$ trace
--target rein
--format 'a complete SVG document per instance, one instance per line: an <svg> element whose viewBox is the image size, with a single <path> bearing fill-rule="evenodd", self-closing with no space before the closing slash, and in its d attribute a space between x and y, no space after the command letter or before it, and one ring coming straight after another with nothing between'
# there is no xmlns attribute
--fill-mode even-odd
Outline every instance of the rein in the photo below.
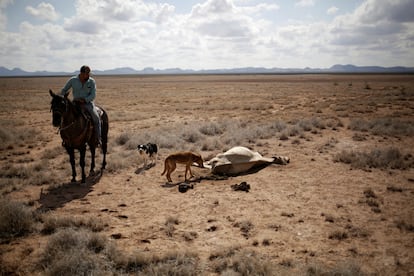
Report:
<svg viewBox="0 0 414 276"><path fill-rule="evenodd" d="M63 131L69 128L74 125L77 121L76 120L74 121L68 125L62 128L63 127L59 127L58 132L61 131Z"/></svg>

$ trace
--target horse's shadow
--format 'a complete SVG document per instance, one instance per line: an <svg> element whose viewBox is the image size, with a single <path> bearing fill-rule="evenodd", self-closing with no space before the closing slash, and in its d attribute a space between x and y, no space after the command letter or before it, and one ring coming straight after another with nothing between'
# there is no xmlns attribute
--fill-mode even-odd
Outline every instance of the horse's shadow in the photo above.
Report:
<svg viewBox="0 0 414 276"><path fill-rule="evenodd" d="M57 187L52 188L45 192L41 191L39 200L40 206L37 210L44 211L52 210L63 207L67 203L77 199L81 199L85 197L88 193L92 191L92 186L98 182L102 176L102 172L98 172L93 175L89 175L86 180L86 183L74 182L67 182Z"/></svg>

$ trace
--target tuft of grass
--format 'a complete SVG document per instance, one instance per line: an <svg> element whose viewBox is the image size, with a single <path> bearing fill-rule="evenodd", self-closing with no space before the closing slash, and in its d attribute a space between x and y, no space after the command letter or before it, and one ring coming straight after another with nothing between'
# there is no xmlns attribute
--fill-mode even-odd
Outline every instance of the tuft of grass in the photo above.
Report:
<svg viewBox="0 0 414 276"><path fill-rule="evenodd" d="M348 238L348 233L345 231L337 230L333 232L328 236L330 238L328 239L343 240L344 240Z"/></svg>
<svg viewBox="0 0 414 276"><path fill-rule="evenodd" d="M61 228L83 228L91 230L93 232L99 232L103 230L106 226L102 219L95 217L79 217L67 216L47 215L44 219L43 227L41 231L44 234L50 234L54 233Z"/></svg>
<svg viewBox="0 0 414 276"><path fill-rule="evenodd" d="M385 117L383 118L377 118L369 120L359 118L351 119L350 123L348 128L355 131L368 132L374 135L381 136L410 136L414 135L414 126L410 120L404 120L396 118Z"/></svg>
<svg viewBox="0 0 414 276"><path fill-rule="evenodd" d="M20 202L10 201L3 198L0 202L0 240L6 240L11 239L15 237L22 236L32 231L32 228L35 222L34 215L31 209Z"/></svg>
<svg viewBox="0 0 414 276"><path fill-rule="evenodd" d="M395 221L395 223L396 227L402 231L413 232L414 232L414 224L407 223L405 220L400 220L402 219Z"/></svg>
<svg viewBox="0 0 414 276"><path fill-rule="evenodd" d="M153 257L149 263L140 271L140 275L147 275L151 276L164 275L172 275L193 276L200 275L201 271L198 264L199 260L198 255L194 253L188 252L169 252L160 257Z"/></svg>
<svg viewBox="0 0 414 276"><path fill-rule="evenodd" d="M172 237L174 234L176 224L177 226L180 223L178 218L170 216L166 220L164 230L166 234L168 237Z"/></svg>
<svg viewBox="0 0 414 276"><path fill-rule="evenodd" d="M383 149L374 149L369 152L362 152L350 151L344 150L335 156L334 159L335 162L341 162L346 164L350 164L352 168L362 169L373 168L378 168L383 169L387 168L396 169L400 169L402 170L414 167L414 160L411 156L411 154L403 155L398 148L390 147Z"/></svg>
<svg viewBox="0 0 414 276"><path fill-rule="evenodd" d="M108 265L108 261L99 253L103 253L105 249L109 248L109 242L105 236L88 231L90 230L82 229L76 230L72 228L66 228L60 230L51 236L44 250L39 264L44 268L46 275L98 275L103 273Z"/></svg>
<svg viewBox="0 0 414 276"><path fill-rule="evenodd" d="M242 234L245 238L249 238L250 234L250 232L254 227L254 226L251 222L246 220L246 221L237 222L232 226L239 228L242 233Z"/></svg>
<svg viewBox="0 0 414 276"><path fill-rule="evenodd" d="M239 247L230 247L221 251L210 254L209 260L211 261L211 265L214 272L220 275L275 275L275 273L278 269L273 265L273 263L267 260L257 253L253 251L243 249L242 251Z"/></svg>
<svg viewBox="0 0 414 276"><path fill-rule="evenodd" d="M312 264L307 267L305 276L361 276L365 275L361 269L359 265L356 264L352 261L346 261L337 264L333 267L328 267L324 265Z"/></svg>

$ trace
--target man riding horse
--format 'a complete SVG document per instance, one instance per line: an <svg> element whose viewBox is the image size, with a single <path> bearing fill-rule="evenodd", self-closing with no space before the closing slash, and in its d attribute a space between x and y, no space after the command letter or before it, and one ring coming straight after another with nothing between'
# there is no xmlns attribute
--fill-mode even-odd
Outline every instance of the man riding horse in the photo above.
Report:
<svg viewBox="0 0 414 276"><path fill-rule="evenodd" d="M70 88L72 88L73 98L73 102L77 102L84 106L91 116L94 125L95 133L96 145L99 146L101 145L101 128L100 119L94 104L94 100L96 96L96 84L94 79L90 77L91 70L89 66L83 65L80 69L80 73L76 76L70 78L60 92L63 96L67 94Z"/></svg>
<svg viewBox="0 0 414 276"><path fill-rule="evenodd" d="M82 66L79 75L70 78L62 90L61 95L56 95L51 89L49 92L52 99L51 103L52 119L53 126L58 127L63 142L62 144L69 155L70 162L72 169L72 178L71 182L76 182L75 155L75 149L79 150L80 154L80 164L82 171L82 183L86 183L85 164L85 158L86 148L88 144L91 154L90 175L94 175L95 161L95 152L97 145L101 146L103 155L101 173L105 170L109 125L107 112L101 107L94 105L93 101L96 95L96 88L95 81L89 77L90 69L88 66ZM68 90L72 88L74 101L68 99ZM83 110L87 110L90 115L84 114ZM100 118L95 108L99 108ZM90 127L93 122L94 128Z"/></svg>

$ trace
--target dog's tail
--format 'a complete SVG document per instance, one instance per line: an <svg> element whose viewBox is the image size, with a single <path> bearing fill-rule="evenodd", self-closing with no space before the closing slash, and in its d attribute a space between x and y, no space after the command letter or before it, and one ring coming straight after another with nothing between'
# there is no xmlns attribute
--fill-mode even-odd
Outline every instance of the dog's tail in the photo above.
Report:
<svg viewBox="0 0 414 276"><path fill-rule="evenodd" d="M167 160L166 158L164 165L164 170L161 175L161 176L165 174L167 170Z"/></svg>

